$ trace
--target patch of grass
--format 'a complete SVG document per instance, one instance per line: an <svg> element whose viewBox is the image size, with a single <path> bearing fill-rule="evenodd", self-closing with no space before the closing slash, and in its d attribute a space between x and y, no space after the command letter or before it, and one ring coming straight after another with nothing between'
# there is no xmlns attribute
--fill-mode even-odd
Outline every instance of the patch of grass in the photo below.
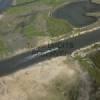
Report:
<svg viewBox="0 0 100 100"><path fill-rule="evenodd" d="M6 53L7 53L7 49L6 46L2 40L0 40L0 55L2 55Z"/></svg>
<svg viewBox="0 0 100 100"><path fill-rule="evenodd" d="M67 34L72 31L72 27L66 20L66 22L63 20L58 19L50 17L45 18L47 19L42 18L47 21L47 27L46 27L49 34L46 34L53 37L58 36L63 34ZM17 19L21 20L21 19L20 17L16 17L17 16L24 15L25 13L25 15L34 12L32 11L33 7L33 3L30 3L30 4L23 6L18 6L12 7L7 10L6 14L10 15L15 16L15 19L15 20L19 20ZM40 31L35 28L35 25L33 21L31 21L30 25L27 25L24 29L24 33L26 37L30 38L36 35L41 35L39 36L44 35L45 35L45 32L44 31ZM59 1L59 3L64 1L66 0L37 0L36 2L48 3L53 4L58 3ZM33 0L28 0L30 1L24 0L17 0L17 2L16 0L17 4L21 4L25 3L35 1ZM24 17L25 19L27 18L25 17ZM41 25L40 27L42 27Z"/></svg>
<svg viewBox="0 0 100 100"><path fill-rule="evenodd" d="M85 69L84 70L88 71L89 74L94 81L93 86L93 88L99 88L100 86L100 51L98 52L92 53L83 58L79 56L75 57L79 60L80 64L84 67L81 67ZM100 96L99 95L95 95L96 100L100 100ZM99 93L100 91L96 89L93 93ZM96 47L98 46L97 44Z"/></svg>
<svg viewBox="0 0 100 100"><path fill-rule="evenodd" d="M100 70L96 69L92 69L94 70L90 70L90 72L92 76L95 80L97 86L100 86Z"/></svg>
<svg viewBox="0 0 100 100"><path fill-rule="evenodd" d="M8 9L7 9L6 13L9 14L18 15L22 14L26 13L24 14L32 12L32 4L29 5L25 6L19 6L11 7Z"/></svg>
<svg viewBox="0 0 100 100"><path fill-rule="evenodd" d="M44 33L36 29L34 24L34 20L32 20L32 22L24 28L24 34L27 38L31 38L35 36L44 36Z"/></svg>
<svg viewBox="0 0 100 100"><path fill-rule="evenodd" d="M91 72L95 78L96 80L97 85L99 85L100 87L100 51L98 52L97 52L93 54L90 55L90 59L91 59L95 66L94 70L91 71Z"/></svg>
<svg viewBox="0 0 100 100"><path fill-rule="evenodd" d="M79 86L79 81L78 80L71 83L69 83L67 79L66 78L66 77L59 78L57 77L56 79L52 81L50 87L49 86L49 91L50 97L49 95L47 100L76 100L78 95L80 94L78 94Z"/></svg>
<svg viewBox="0 0 100 100"><path fill-rule="evenodd" d="M44 16L40 17L42 15L39 15L39 19L37 20L37 23L33 21L36 20L38 16L35 16L37 17L33 19L30 24L25 27L24 29L24 33L26 37L31 38L34 36L43 36L47 35L52 37L56 37L64 34L68 34L69 36L69 32L73 31L72 30L72 27L69 23L62 20L61 20L54 18L46 16ZM38 22L39 21L40 21L40 19L42 19L41 22L44 21L42 20L46 21L47 25L46 26L48 35L47 33L46 35L46 31L45 31L41 29L40 31L40 26L42 28L43 24L42 24L39 22L39 25L38 27L35 27L35 26Z"/></svg>
<svg viewBox="0 0 100 100"><path fill-rule="evenodd" d="M45 3L51 5L56 5L60 4L64 2L66 2L66 0L37 0L43 3Z"/></svg>
<svg viewBox="0 0 100 100"><path fill-rule="evenodd" d="M90 61L92 60L88 57L83 58L79 57L76 59L78 59L80 63L83 67L84 69L88 71L91 77L96 81L96 85L99 86L100 86L100 69L99 69L95 66L89 63L89 61ZM100 64L99 62L98 64ZM99 57L100 57L100 56L99 55ZM92 61L93 63L93 60ZM100 60L99 61L100 63ZM100 66L99 65L99 67L100 67Z"/></svg>
<svg viewBox="0 0 100 100"><path fill-rule="evenodd" d="M96 52L95 54L90 56L90 58L93 62L97 68L100 68L100 52Z"/></svg>
<svg viewBox="0 0 100 100"><path fill-rule="evenodd" d="M44 34L42 32L38 32L31 23L29 26L28 26L24 29L24 33L27 38L32 38L34 36L42 36Z"/></svg>
<svg viewBox="0 0 100 100"><path fill-rule="evenodd" d="M72 26L67 22L63 20L50 17L48 18L47 19L47 26L49 34L49 35L53 36L57 36L65 34L67 34L72 31Z"/></svg>
<svg viewBox="0 0 100 100"><path fill-rule="evenodd" d="M35 1L37 0L16 0L16 3L19 4L25 3Z"/></svg>
<svg viewBox="0 0 100 100"><path fill-rule="evenodd" d="M23 38L27 37L27 40L33 39L34 36L49 36L54 37L59 36L63 34L67 34L72 30L72 26L67 22L50 17L48 17L48 11L52 9L50 8L57 7L53 5L59 4L67 0L16 0L16 5L11 7L4 12L4 17L0 22L0 35L5 39L7 38L6 35L9 37L9 34L12 39L12 37L11 36L15 34L15 35L20 33L22 37ZM12 43L8 42L8 45L12 45ZM45 17L46 15L46 19ZM18 45L17 43L16 45ZM3 51L2 49L1 51ZM32 18L33 17L35 18Z"/></svg>
<svg viewBox="0 0 100 100"><path fill-rule="evenodd" d="M29 1L25 0L17 0L17 4L21 4L27 2L25 3L29 2L33 2L31 1L36 2L40 2L45 4L54 5L60 4L64 2L66 2L66 0L27 0Z"/></svg>
<svg viewBox="0 0 100 100"><path fill-rule="evenodd" d="M16 6L12 7L11 7L6 11L10 14L15 14L19 13L22 14L20 13L28 12L32 11L33 4L35 3L39 4L40 3L45 5L49 5L54 6L60 4L64 2L66 2L66 0L16 0ZM20 5L20 6L19 7L19 5Z"/></svg>

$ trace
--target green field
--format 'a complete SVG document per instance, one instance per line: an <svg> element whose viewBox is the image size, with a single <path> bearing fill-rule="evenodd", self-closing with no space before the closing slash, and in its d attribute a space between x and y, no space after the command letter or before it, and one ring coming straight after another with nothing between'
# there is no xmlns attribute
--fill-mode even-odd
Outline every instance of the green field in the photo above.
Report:
<svg viewBox="0 0 100 100"><path fill-rule="evenodd" d="M2 20L0 20L0 36L4 39L1 41L0 39L0 55L7 52L6 46L12 53L12 49L13 51L15 44L19 49L22 47L18 47L19 45L19 40L22 46L26 41L30 41L34 38L40 36L44 37L47 36L51 38L54 37L64 34L68 34L72 29L72 28L69 23L62 21L64 20L58 20L48 16L49 11L51 11L51 8L54 8L54 5L59 5L57 4L62 3L67 0L16 0L16 5L11 7L4 12L4 16ZM26 42L26 47L28 43ZM32 44L31 42L30 44ZM10 42L11 41L13 42Z"/></svg>
<svg viewBox="0 0 100 100"><path fill-rule="evenodd" d="M96 52L96 53L90 56L90 58L94 63L96 67L100 69L100 52Z"/></svg>
<svg viewBox="0 0 100 100"><path fill-rule="evenodd" d="M65 2L66 0L16 0L16 5L11 7L4 12L4 16L0 22L0 35L3 39L4 40L0 43L3 44L5 44L12 53L13 48L14 50L15 45L17 45L18 49L22 47L18 47L19 45L19 40L22 46L24 42L25 43L26 43L26 48L28 43L26 42L24 41L28 41L28 42L32 40L32 42L34 38L39 36L39 37L41 36L45 38L45 36L51 38L60 36L66 34L66 36L71 35L68 33L71 33L73 27L71 26L69 22L62 20L54 18L50 16L49 17L50 10L51 12L55 9L54 8L61 4ZM5 49L1 44L2 51L0 48L0 53L7 51ZM24 40L23 42L21 41ZM31 42L30 44L32 44ZM67 0L68 1L70 0ZM13 42L10 42L11 41Z"/></svg>
<svg viewBox="0 0 100 100"><path fill-rule="evenodd" d="M100 93L100 89L99 91L100 85L100 52L94 52L96 53L92 53L88 55L85 57L76 56L76 57L74 58L78 60L80 64L82 69L86 72L88 72L89 75L91 80L93 81L91 81L92 83L92 87L94 90L92 94L94 95L93 100L100 100L100 95L98 94L99 95L95 95L93 94Z"/></svg>
<svg viewBox="0 0 100 100"><path fill-rule="evenodd" d="M2 40L0 40L0 56L5 55L3 54L7 53L8 50L6 46Z"/></svg>
<svg viewBox="0 0 100 100"><path fill-rule="evenodd" d="M68 33L72 31L72 26L66 21L54 18L50 17L47 19L47 25L48 31L51 36L57 36L65 34L66 34L70 35Z"/></svg>
<svg viewBox="0 0 100 100"><path fill-rule="evenodd" d="M25 0L16 0L17 2L17 4L21 4L27 2L25 3L34 2L38 2L47 4L51 5L55 5L65 2L67 0L27 0L29 1Z"/></svg>
<svg viewBox="0 0 100 100"><path fill-rule="evenodd" d="M92 71L93 75L95 78L98 85L100 86L100 51L96 52L90 55L90 58L94 65L94 70Z"/></svg>

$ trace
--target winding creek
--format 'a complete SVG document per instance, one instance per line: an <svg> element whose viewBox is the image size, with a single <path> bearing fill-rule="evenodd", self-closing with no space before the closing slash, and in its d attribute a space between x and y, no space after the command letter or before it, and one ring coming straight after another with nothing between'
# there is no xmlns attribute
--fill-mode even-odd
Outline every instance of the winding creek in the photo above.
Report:
<svg viewBox="0 0 100 100"><path fill-rule="evenodd" d="M62 56L67 54L71 54L74 51L81 48L100 41L100 29L98 29L91 32L87 32L86 34L81 35L71 38L60 41L59 41L55 43L50 44L39 47L36 49L31 50L33 51L26 52L15 56L11 58L0 61L0 76L2 76L10 74L22 69L28 68L30 65L35 64L42 61L49 59L51 59L53 57ZM81 25L85 25L87 24L85 20L87 20L87 17L86 15L85 17L86 19L85 19L81 16L84 19L80 22L76 25L80 25L80 23L82 23ZM73 22L73 19L74 17L75 16L76 19L77 15L77 14L74 13L72 14L73 17L71 21ZM91 20L90 16L89 18L89 23L93 22L96 20ZM69 12L70 14L70 9ZM68 10L67 11L68 13ZM73 15L74 14L76 15L74 15Z"/></svg>

